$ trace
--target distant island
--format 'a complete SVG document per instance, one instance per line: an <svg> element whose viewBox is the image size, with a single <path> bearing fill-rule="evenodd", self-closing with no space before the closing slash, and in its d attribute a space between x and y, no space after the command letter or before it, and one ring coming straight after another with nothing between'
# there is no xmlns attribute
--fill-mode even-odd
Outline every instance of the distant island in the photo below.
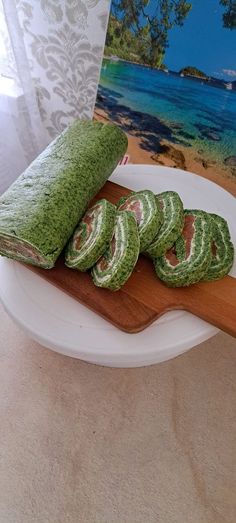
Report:
<svg viewBox="0 0 236 523"><path fill-rule="evenodd" d="M210 77L203 72L195 67L189 66L188 67L182 68L179 72L180 75L183 76L189 76L197 78L199 78L207 80Z"/></svg>

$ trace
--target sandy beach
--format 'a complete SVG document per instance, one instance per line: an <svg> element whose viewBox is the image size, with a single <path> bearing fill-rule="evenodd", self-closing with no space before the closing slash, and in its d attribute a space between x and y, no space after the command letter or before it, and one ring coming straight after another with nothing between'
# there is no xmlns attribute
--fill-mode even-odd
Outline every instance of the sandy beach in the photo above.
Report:
<svg viewBox="0 0 236 523"><path fill-rule="evenodd" d="M147 131L140 132L140 130L129 130L127 133L127 127L131 125L127 118L120 115L118 123L122 128L126 130L128 138L128 145L129 163L161 165L187 170L204 177L216 183L236 196L236 174L235 169L226 166L222 167L215 163L203 159L202 156L198 155L195 149L190 147L185 147L179 144L176 146L164 139L160 143L160 151L157 153L154 146L152 150L152 142ZM102 121L111 121L106 111L96 106L94 113L94 119ZM146 140L150 145L149 150L146 149Z"/></svg>

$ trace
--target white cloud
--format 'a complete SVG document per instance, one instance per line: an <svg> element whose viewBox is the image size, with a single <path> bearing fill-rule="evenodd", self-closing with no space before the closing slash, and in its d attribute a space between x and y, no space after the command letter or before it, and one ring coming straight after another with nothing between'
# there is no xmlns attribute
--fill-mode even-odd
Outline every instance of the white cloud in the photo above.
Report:
<svg viewBox="0 0 236 523"><path fill-rule="evenodd" d="M223 73L224 73L229 76L232 77L236 77L236 70L228 69L223 69Z"/></svg>

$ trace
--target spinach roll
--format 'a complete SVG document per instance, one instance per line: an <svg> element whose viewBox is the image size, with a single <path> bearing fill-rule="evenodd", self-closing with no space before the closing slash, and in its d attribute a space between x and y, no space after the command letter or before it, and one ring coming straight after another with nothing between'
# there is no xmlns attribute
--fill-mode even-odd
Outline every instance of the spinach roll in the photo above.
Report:
<svg viewBox="0 0 236 523"><path fill-rule="evenodd" d="M201 280L206 273L211 263L212 255L212 226L211 219L208 213L198 210L184 210L184 227L180 237L176 241L172 248L166 251L165 254L155 260L154 265L158 277L171 287L178 287L187 286Z"/></svg>
<svg viewBox="0 0 236 523"><path fill-rule="evenodd" d="M140 247L140 240L136 220L131 212L121 211L117 211L115 225L112 239L108 249L93 268L92 273L93 281L96 286L103 287L116 291L121 288L130 276L135 266L138 259Z"/></svg>
<svg viewBox="0 0 236 523"><path fill-rule="evenodd" d="M140 240L140 252L143 252L149 246L160 227L163 219L162 212L158 201L157 201L153 192L149 190L142 190L144 191L135 192L128 196L121 198L118 203L118 210L129 211L133 213L137 221Z"/></svg>
<svg viewBox="0 0 236 523"><path fill-rule="evenodd" d="M70 268L77 269L81 271L85 271L93 266L107 249L108 245L111 240L113 233L116 211L116 207L104 198L95 203L92 207L88 209L79 224L75 230L66 250L65 261L66 265Z"/></svg>
<svg viewBox="0 0 236 523"><path fill-rule="evenodd" d="M157 258L161 256L169 249L170 249L177 239L181 234L184 224L184 213L183 204L181 199L177 193L173 191L168 191L155 195L163 213L163 222L160 228L151 244L145 252L152 258Z"/></svg>
<svg viewBox="0 0 236 523"><path fill-rule="evenodd" d="M91 200L101 188L109 177L125 152L127 147L127 138L124 132L114 124L104 124L100 122L85 121L77 120L51 143L0 198L0 253L11 258L48 269L53 267L58 257L68 241Z"/></svg>
<svg viewBox="0 0 236 523"><path fill-rule="evenodd" d="M229 273L233 265L234 259L234 247L231 241L228 225L225 219L215 214L209 214L212 221L212 258L211 263L206 273L203 278L204 281L208 281L217 280L223 277Z"/></svg>

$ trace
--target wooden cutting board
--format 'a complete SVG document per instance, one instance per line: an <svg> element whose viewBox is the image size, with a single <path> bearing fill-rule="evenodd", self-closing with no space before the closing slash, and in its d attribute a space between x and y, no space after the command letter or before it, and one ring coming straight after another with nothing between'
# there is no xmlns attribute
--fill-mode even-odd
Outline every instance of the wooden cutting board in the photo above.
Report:
<svg viewBox="0 0 236 523"><path fill-rule="evenodd" d="M30 269L104 318L120 329L128 333L134 333L143 330L165 312L176 309L183 309L192 313L230 334L236 337L236 279L228 276L219 281L207 283L199 283L187 288L172 289L165 286L156 276L151 261L141 256L131 277L120 291L115 292L95 287L89 274L69 269L64 265L63 256L61 256L52 270L46 270L26 265ZM95 199L106 198L115 204L122 195L130 194L130 190L121 186L108 181Z"/></svg>

